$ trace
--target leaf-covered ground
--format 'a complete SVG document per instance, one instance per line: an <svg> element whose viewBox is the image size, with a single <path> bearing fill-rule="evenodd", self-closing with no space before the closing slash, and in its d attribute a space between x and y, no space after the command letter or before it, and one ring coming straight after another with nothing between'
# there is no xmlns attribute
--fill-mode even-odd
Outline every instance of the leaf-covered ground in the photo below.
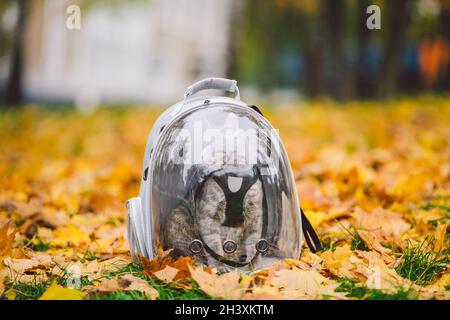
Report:
<svg viewBox="0 0 450 320"><path fill-rule="evenodd" d="M293 165L302 206L316 228L325 246L324 252L314 254L304 247L301 259L282 261L253 275L234 272L218 274L212 269L193 265L189 257L173 261L162 251L156 260L131 261L123 235L125 222L124 201L138 193L144 147L148 132L159 111L151 108L103 108L91 114L81 114L69 108L42 108L29 106L19 111L0 111L0 296L5 299L218 299L448 299L450 286L448 224L450 212L450 99L431 97L380 103L356 103L340 105L325 101L276 109L263 108L275 127L279 129Z"/></svg>

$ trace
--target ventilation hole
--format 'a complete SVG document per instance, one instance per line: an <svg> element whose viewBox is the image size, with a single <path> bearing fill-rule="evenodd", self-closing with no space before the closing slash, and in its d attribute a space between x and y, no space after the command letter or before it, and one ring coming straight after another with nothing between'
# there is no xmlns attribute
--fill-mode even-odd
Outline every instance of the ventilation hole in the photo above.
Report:
<svg viewBox="0 0 450 320"><path fill-rule="evenodd" d="M266 239L262 239L258 241L256 245L256 250L261 253L265 253L269 248L269 244Z"/></svg>
<svg viewBox="0 0 450 320"><path fill-rule="evenodd" d="M230 254L236 251L237 247L236 243L230 240L228 240L224 242L223 247L224 252Z"/></svg>
<svg viewBox="0 0 450 320"><path fill-rule="evenodd" d="M200 253L203 249L203 245L201 241L196 239L190 243L189 248L192 253L196 254Z"/></svg>
<svg viewBox="0 0 450 320"><path fill-rule="evenodd" d="M160 129L159 133L160 133L164 130L165 126L162 126Z"/></svg>
<svg viewBox="0 0 450 320"><path fill-rule="evenodd" d="M148 167L144 170L143 179L145 181L147 181L148 176L148 172L149 168Z"/></svg>

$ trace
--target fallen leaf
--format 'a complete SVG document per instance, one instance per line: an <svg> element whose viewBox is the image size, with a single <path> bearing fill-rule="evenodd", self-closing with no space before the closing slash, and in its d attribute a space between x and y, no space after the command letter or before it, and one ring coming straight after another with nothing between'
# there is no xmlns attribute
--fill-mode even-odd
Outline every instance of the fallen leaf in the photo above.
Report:
<svg viewBox="0 0 450 320"><path fill-rule="evenodd" d="M435 241L433 250L436 252L438 252L442 250L444 246L444 243L446 239L447 235L448 221L444 222L446 223L439 223L436 229L434 237Z"/></svg>
<svg viewBox="0 0 450 320"><path fill-rule="evenodd" d="M113 258L102 261L99 264L99 269L104 273L108 273L117 271L129 265L132 261L131 257L128 255L120 255Z"/></svg>
<svg viewBox="0 0 450 320"><path fill-rule="evenodd" d="M5 269L0 269L0 295L1 297L4 291L5 287L4 285L7 278L7 270Z"/></svg>
<svg viewBox="0 0 450 320"><path fill-rule="evenodd" d="M446 287L447 289L450 285L450 272L448 272L444 274L436 281L435 285L437 286L441 289L443 289L447 290Z"/></svg>
<svg viewBox="0 0 450 320"><path fill-rule="evenodd" d="M15 300L17 295L15 291L11 288L7 290L4 294L5 297L9 300ZM1 292L0 294L1 296Z"/></svg>
<svg viewBox="0 0 450 320"><path fill-rule="evenodd" d="M69 288L65 288L59 285L54 281L41 296L38 300L82 300L85 295L86 294L82 292L74 289Z"/></svg>
<svg viewBox="0 0 450 320"><path fill-rule="evenodd" d="M190 268L194 263L191 257L180 257L174 261L170 255L171 250L165 251L160 250L155 258L151 260L147 259L144 257L140 257L141 262L144 267L144 274L156 278L155 273L163 269L168 266L178 270L176 275L173 280L176 286L182 288L187 289L191 288L190 277L191 277ZM212 271L208 267L207 270Z"/></svg>
<svg viewBox="0 0 450 320"><path fill-rule="evenodd" d="M123 226L112 228L108 225L107 225L100 227L95 233L95 237L98 239L111 239L115 240L119 238L124 234L125 230L125 226Z"/></svg>
<svg viewBox="0 0 450 320"><path fill-rule="evenodd" d="M36 254L35 256L28 259L16 259L7 257L4 261L4 264L11 269L20 274L35 268L41 267L44 268L50 267L52 265L52 261L51 257L45 254Z"/></svg>
<svg viewBox="0 0 450 320"><path fill-rule="evenodd" d="M270 285L277 288L286 299L310 299L317 298L325 292L327 293L334 292L328 288L334 281L326 278L316 271L312 270L305 270L294 269L290 270L278 270L273 277L269 279Z"/></svg>
<svg viewBox="0 0 450 320"><path fill-rule="evenodd" d="M194 268L189 266L189 269L193 279L196 281L200 289L210 296L215 298L222 299L238 299L242 297L245 291L246 287L239 282L240 276L237 271L233 271L219 275L207 273L202 266L198 266Z"/></svg>
<svg viewBox="0 0 450 320"><path fill-rule="evenodd" d="M16 233L17 232L10 227L12 221L8 221L7 223L3 225L0 229L0 265L4 258L4 257L10 255L13 249L13 243Z"/></svg>
<svg viewBox="0 0 450 320"><path fill-rule="evenodd" d="M154 300L158 298L159 294L157 290L151 286L148 282L140 278L138 278L130 274L125 274L127 275L122 276L119 282L121 286L124 290L131 291L133 290L141 292L145 294L150 300Z"/></svg>
<svg viewBox="0 0 450 320"><path fill-rule="evenodd" d="M393 293L397 292L398 288L408 288L412 286L412 282L399 276L395 270L388 267L384 262L375 252L367 251L357 251L357 254L364 259L365 263L362 263L357 266L357 272L364 276L366 279L367 288L383 290L387 292Z"/></svg>
<svg viewBox="0 0 450 320"><path fill-rule="evenodd" d="M172 283L179 270L174 268L167 266L165 268L156 272L154 272L155 277L160 280L166 283Z"/></svg>
<svg viewBox="0 0 450 320"><path fill-rule="evenodd" d="M281 300L285 298L280 294L280 293L278 288L271 286L263 286L261 287L256 287L252 288L251 292L247 292L243 297L244 300Z"/></svg>
<svg viewBox="0 0 450 320"><path fill-rule="evenodd" d="M69 221L70 221L70 217L63 211L59 210L55 210L52 208L46 208L46 206L39 215L39 218L48 225L52 226L54 228L58 228L66 226Z"/></svg>
<svg viewBox="0 0 450 320"><path fill-rule="evenodd" d="M110 279L105 278L101 280L100 283L96 284L95 289L100 292L114 292L119 291L123 289L120 285L118 280L120 279L116 278Z"/></svg>
<svg viewBox="0 0 450 320"><path fill-rule="evenodd" d="M136 277L131 274L127 274L119 276L118 275L111 279L105 278L101 279L99 282L95 282L94 285L84 287L83 290L87 292L95 292L106 293L124 291L137 291L143 293L148 299L153 300L157 299L159 295L158 291L151 286L148 282L140 278Z"/></svg>
<svg viewBox="0 0 450 320"><path fill-rule="evenodd" d="M357 232L358 234L367 246L369 250L373 250L379 253L385 263L389 264L395 261L395 259L391 256L392 252L393 251L389 249L382 246L379 239L376 234L366 231L362 230L358 230Z"/></svg>
<svg viewBox="0 0 450 320"><path fill-rule="evenodd" d="M382 237L389 241L398 241L403 234L409 230L411 226L403 219L401 215L378 207L370 213L367 213L358 208L355 211L353 215L354 219L353 225L358 228L378 234Z"/></svg>
<svg viewBox="0 0 450 320"><path fill-rule="evenodd" d="M69 223L66 227L57 229L53 231L53 238L51 242L54 245L63 247L68 245L77 246L77 247L88 244L90 243L90 239L89 235L81 231L71 224Z"/></svg>
<svg viewBox="0 0 450 320"><path fill-rule="evenodd" d="M345 245L337 247L334 251L329 250L319 254L324 261L324 268L331 272L333 274L338 277L354 278L356 276L355 273L356 266L362 262L355 254L351 249L349 245L345 243Z"/></svg>

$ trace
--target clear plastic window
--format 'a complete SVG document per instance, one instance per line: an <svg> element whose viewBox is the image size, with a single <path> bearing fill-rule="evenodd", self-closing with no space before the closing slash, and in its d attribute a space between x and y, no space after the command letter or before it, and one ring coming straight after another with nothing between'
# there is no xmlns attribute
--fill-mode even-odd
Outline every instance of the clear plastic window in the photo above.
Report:
<svg viewBox="0 0 450 320"><path fill-rule="evenodd" d="M162 132L155 151L155 160L151 168L152 182L151 200L154 249L173 249L172 255L194 256L197 261L223 269L235 268L256 269L262 268L279 259L288 258L298 258L300 248L299 207L289 162L277 133L263 117L249 108L234 105L214 104L193 109L181 115Z"/></svg>

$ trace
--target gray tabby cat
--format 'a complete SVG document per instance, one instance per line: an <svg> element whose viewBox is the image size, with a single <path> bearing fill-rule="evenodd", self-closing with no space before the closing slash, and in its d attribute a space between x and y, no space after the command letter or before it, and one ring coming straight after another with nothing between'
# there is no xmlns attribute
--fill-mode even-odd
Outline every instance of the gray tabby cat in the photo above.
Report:
<svg viewBox="0 0 450 320"><path fill-rule="evenodd" d="M245 195L243 203L243 223L237 226L230 227L224 225L225 217L226 202L224 193L216 181L211 177L206 180L201 194L195 207L196 212L192 215L187 207L180 205L170 213L165 224L164 235L167 244L178 251L178 254L186 256L192 255L189 246L194 239L196 234L218 255L228 260L241 263L250 263L257 253L255 246L257 241L261 239L263 224L263 195L262 184L259 179L250 187ZM219 265L217 260L203 250L199 260L210 265L223 268L223 265ZM228 239L237 244L236 250L231 253L224 252L223 245Z"/></svg>

